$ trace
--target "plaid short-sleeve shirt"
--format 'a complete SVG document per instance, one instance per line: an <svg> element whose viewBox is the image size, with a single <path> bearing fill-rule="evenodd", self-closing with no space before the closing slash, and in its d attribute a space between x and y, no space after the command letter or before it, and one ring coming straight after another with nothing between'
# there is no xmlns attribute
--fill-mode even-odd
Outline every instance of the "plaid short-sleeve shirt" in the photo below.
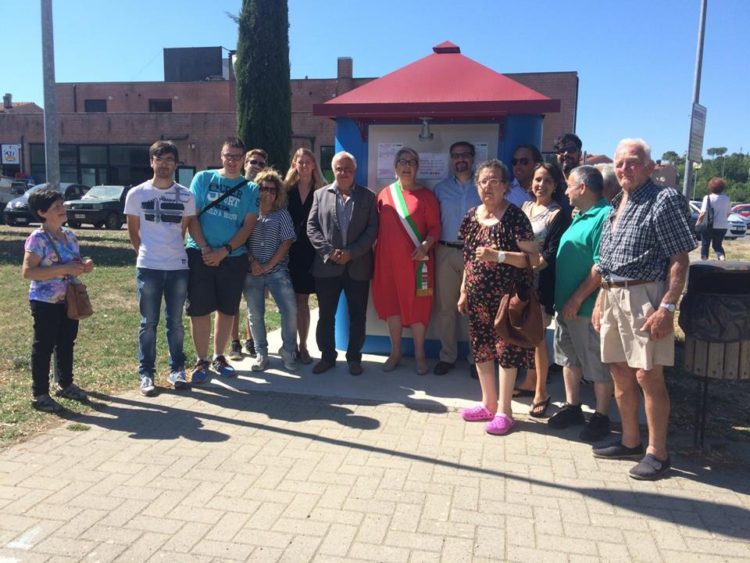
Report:
<svg viewBox="0 0 750 563"><path fill-rule="evenodd" d="M612 276L638 280L658 281L666 279L670 257L692 250L697 246L687 220L687 206L681 195L672 188L659 186L649 180L631 193L613 231L613 224L623 193L618 194L612 201L613 208L605 223L601 237L599 271L605 280L610 280Z"/></svg>

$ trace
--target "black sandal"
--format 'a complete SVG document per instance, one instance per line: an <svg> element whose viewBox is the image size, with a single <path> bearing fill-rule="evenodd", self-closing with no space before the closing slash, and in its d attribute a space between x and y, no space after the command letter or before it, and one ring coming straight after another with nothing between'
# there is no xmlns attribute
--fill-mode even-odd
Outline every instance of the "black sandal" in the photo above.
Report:
<svg viewBox="0 0 750 563"><path fill-rule="evenodd" d="M551 400L551 396L548 396L546 400L536 403L532 403L529 412L529 416L536 418L542 418L546 416L546 412L549 406Z"/></svg>

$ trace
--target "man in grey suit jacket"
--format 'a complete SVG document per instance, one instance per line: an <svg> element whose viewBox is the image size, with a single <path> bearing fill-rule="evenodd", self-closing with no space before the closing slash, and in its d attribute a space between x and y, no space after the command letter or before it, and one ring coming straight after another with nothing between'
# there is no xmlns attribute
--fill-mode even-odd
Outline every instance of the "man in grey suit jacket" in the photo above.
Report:
<svg viewBox="0 0 750 563"><path fill-rule="evenodd" d="M332 165L335 177L335 182L316 191L307 225L307 235L317 254L312 267L319 307L319 316L316 332L316 340L322 356L320 361L313 367L313 373L320 374L334 367L337 355L335 348L335 315L342 289L347 302L350 325L349 341L346 356L350 375L362 374L361 351L365 337L365 325L370 283L374 263L373 246L377 238L378 220L375 194L367 188L355 183L356 161L353 155L343 151L333 156Z"/></svg>

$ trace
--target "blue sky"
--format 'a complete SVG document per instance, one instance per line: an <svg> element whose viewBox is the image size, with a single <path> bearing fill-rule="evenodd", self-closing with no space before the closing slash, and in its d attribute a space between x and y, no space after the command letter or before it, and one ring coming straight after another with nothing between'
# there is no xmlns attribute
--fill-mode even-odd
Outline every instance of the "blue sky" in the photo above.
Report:
<svg viewBox="0 0 750 563"><path fill-rule="evenodd" d="M610 154L621 137L642 137L651 143L656 158L669 149L681 153L687 150L700 0L539 0L535 2L496 0L289 0L290 24L290 54L292 77L334 77L337 56L352 56L355 76L378 77L431 53L432 46L447 39L461 46L462 53L499 72L578 71L580 82L577 131L589 152ZM234 50L237 39L236 25L225 14L240 12L241 0L184 0L162 3L145 0L53 0L56 52L56 79L60 82L139 81L163 80L162 49L166 47L221 46ZM704 147L725 146L731 151L750 152L750 31L750 0L709 0L700 102L708 108ZM39 0L1 0L4 50L2 93L11 92L15 101L31 101L43 105Z"/></svg>

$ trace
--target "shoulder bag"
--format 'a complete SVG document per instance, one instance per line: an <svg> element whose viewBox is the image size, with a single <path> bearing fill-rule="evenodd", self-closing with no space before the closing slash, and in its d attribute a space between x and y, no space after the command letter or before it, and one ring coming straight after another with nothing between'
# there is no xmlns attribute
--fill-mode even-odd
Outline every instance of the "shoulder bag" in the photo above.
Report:
<svg viewBox="0 0 750 563"><path fill-rule="evenodd" d="M67 275L64 278L66 282L66 310L68 318L72 320L82 320L91 316L94 312L87 290L86 285L73 276ZM43 230L44 234L50 242L61 264L63 263L62 258L56 244L48 233Z"/></svg>
<svg viewBox="0 0 750 563"><path fill-rule="evenodd" d="M232 195L245 186L248 185L248 180L245 179L241 182L204 207L198 214L198 218L202 215L207 211L213 207L217 205L222 201L228 197Z"/></svg>
<svg viewBox="0 0 750 563"><path fill-rule="evenodd" d="M705 196L707 209L703 218L700 222L696 223L696 227L695 228L696 234L703 235L708 233L713 228L715 215L714 209L711 205L709 194Z"/></svg>
<svg viewBox="0 0 750 563"><path fill-rule="evenodd" d="M495 316L494 325L496 335L507 343L523 348L530 349L534 348L543 340L544 330L541 305L538 298L536 290L533 286L533 271L530 264L529 257L525 254L526 266L526 284L516 279L513 289L502 297Z"/></svg>

